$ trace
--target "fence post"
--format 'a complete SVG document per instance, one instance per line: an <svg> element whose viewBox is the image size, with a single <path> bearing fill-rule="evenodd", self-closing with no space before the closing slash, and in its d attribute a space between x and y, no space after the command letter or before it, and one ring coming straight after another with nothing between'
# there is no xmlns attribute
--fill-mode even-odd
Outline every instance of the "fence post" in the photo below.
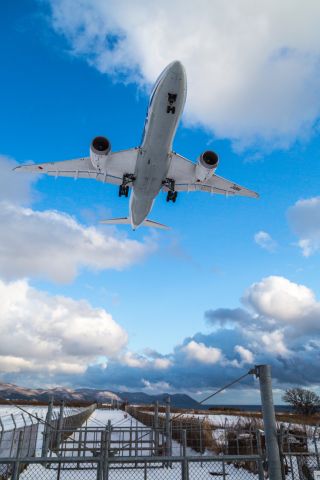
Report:
<svg viewBox="0 0 320 480"><path fill-rule="evenodd" d="M318 428L318 425L317 425L314 430L313 435L313 441L315 449L317 464L317 468L320 468L319 455L318 447L317 442L316 436Z"/></svg>
<svg viewBox="0 0 320 480"><path fill-rule="evenodd" d="M281 480L282 478L280 457L277 436L277 432L275 414L272 391L271 370L270 365L258 365L254 367L256 376L259 380L262 408L265 436L268 467L268 472L270 480Z"/></svg>
<svg viewBox="0 0 320 480"><path fill-rule="evenodd" d="M62 434L63 425L64 413L64 400L62 400L60 406L59 416L57 428L57 443L56 447L59 448L60 442L61 444Z"/></svg>
<svg viewBox="0 0 320 480"><path fill-rule="evenodd" d="M49 403L48 405L48 409L45 421L45 426L43 434L42 455L42 457L46 457L49 449L49 445L51 432L52 412L53 408L53 397L50 397Z"/></svg>
<svg viewBox="0 0 320 480"><path fill-rule="evenodd" d="M187 438L186 431L184 428L181 432L182 438L181 437L182 443L182 452L183 458L181 467L182 469L182 480L188 480L188 463L186 455Z"/></svg>
<svg viewBox="0 0 320 480"><path fill-rule="evenodd" d="M158 455L159 453L159 403L160 402L156 401L154 407L154 425L155 435L154 439L155 449L155 455Z"/></svg>
<svg viewBox="0 0 320 480"><path fill-rule="evenodd" d="M0 437L0 445L1 447L2 439L2 438L4 430L3 424L1 418L0 419L1 434Z"/></svg>
<svg viewBox="0 0 320 480"><path fill-rule="evenodd" d="M259 480L264 480L264 473L262 461L263 461L263 454L261 444L261 440L260 431L261 430L257 429L256 432L257 452L260 458L258 464L258 470Z"/></svg>
<svg viewBox="0 0 320 480"><path fill-rule="evenodd" d="M171 442L171 432L170 403L170 398L168 395L166 402L166 414L165 421L166 441L166 457L170 457L172 453Z"/></svg>
<svg viewBox="0 0 320 480"><path fill-rule="evenodd" d="M16 462L15 461L14 466L13 473L11 479L13 480L17 480L19 477L20 463L20 459L22 447L23 439L23 431L20 431L19 434L18 445L17 449Z"/></svg>

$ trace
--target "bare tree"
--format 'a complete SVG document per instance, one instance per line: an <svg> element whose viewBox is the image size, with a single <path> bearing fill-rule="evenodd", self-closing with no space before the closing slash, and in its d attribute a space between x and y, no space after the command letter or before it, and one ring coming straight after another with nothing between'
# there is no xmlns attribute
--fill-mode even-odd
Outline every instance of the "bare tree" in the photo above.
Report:
<svg viewBox="0 0 320 480"><path fill-rule="evenodd" d="M283 401L291 405L296 413L307 415L311 415L315 413L319 409L320 405L320 398L317 394L312 391L306 389L295 387L297 388L287 389L282 398Z"/></svg>

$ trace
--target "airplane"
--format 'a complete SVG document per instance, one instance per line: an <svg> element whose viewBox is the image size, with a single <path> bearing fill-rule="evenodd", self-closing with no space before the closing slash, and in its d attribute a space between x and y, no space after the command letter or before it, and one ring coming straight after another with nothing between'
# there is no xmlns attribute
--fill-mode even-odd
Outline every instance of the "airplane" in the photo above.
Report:
<svg viewBox="0 0 320 480"><path fill-rule="evenodd" d="M130 187L129 217L111 219L100 222L107 224L131 224L133 231L142 225L152 227L167 229L167 226L151 220L147 217L160 190L167 192L166 201L176 203L178 192L189 191L202 191L218 194L246 196L256 198L260 195L215 174L219 161L218 155L213 151L207 150L200 154L195 163L171 150L176 130L185 105L187 89L186 72L180 61L173 61L163 71L156 82L151 94L144 126L141 146L116 152L111 152L111 144L108 139L102 136L95 137L90 146L90 156L71 160L17 166L15 170L26 172L41 173L58 177L88 178L112 184L119 185L119 197L128 197Z"/></svg>

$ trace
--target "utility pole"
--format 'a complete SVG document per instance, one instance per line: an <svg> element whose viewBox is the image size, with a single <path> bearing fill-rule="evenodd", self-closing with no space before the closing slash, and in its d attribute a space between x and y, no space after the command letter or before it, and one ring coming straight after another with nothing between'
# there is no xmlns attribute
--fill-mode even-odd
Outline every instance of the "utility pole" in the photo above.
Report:
<svg viewBox="0 0 320 480"><path fill-rule="evenodd" d="M266 449L267 453L268 471L270 480L282 480L280 455L277 434L276 422L272 390L271 369L270 365L256 365L254 371L255 375L259 379L262 410L264 426Z"/></svg>

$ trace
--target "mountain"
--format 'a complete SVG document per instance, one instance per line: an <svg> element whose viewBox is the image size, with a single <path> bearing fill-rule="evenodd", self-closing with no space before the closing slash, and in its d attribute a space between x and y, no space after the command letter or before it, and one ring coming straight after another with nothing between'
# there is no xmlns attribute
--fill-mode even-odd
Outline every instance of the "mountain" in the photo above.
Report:
<svg viewBox="0 0 320 480"><path fill-rule="evenodd" d="M168 396L172 407L187 408L197 409L201 407L199 403L186 394L167 394L151 395L141 392L115 392L107 390L103 390L86 388L70 389L72 388L57 387L50 389L33 389L17 386L12 384L0 383L0 402L5 399L23 401L30 401L47 403L49 398L53 396L56 401L63 400L73 402L92 402L107 403L112 400L127 401L132 404L144 404L149 405L157 401L161 404L165 404Z"/></svg>
<svg viewBox="0 0 320 480"><path fill-rule="evenodd" d="M167 394L167 393L155 395L149 395L145 393L141 392L118 392L118 395L122 397L126 401L127 401L131 404L145 404L150 405L157 401L164 406L168 397L170 398L170 403L172 407L198 409L202 406L195 400L189 396L185 394Z"/></svg>
<svg viewBox="0 0 320 480"><path fill-rule="evenodd" d="M69 388L57 387L50 389L31 389L10 384L0 384L0 399L19 400L28 401L43 402L47 403L49 399L53 396L54 400L58 400L86 402L110 402L111 399L120 401L122 400L116 393L106 390L100 390L85 388L73 389Z"/></svg>

